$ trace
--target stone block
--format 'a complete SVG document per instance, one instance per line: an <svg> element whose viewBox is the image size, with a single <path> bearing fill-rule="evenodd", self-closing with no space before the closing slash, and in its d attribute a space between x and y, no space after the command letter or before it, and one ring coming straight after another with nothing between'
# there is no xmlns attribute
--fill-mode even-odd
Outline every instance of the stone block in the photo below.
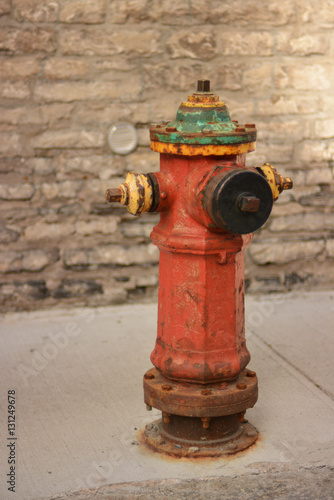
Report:
<svg viewBox="0 0 334 500"><path fill-rule="evenodd" d="M41 112L39 107L18 106L12 108L6 107L0 109L0 122L14 125L33 124L39 124L43 123Z"/></svg>
<svg viewBox="0 0 334 500"><path fill-rule="evenodd" d="M158 276L156 275L151 275L145 274L145 275L137 277L135 281L136 285L136 287L153 287L158 285Z"/></svg>
<svg viewBox="0 0 334 500"><path fill-rule="evenodd" d="M117 217L110 216L102 219L96 219L85 221L79 221L75 223L75 229L76 233L85 236L87 236L99 233L105 235L113 234L117 231L118 227L119 218Z"/></svg>
<svg viewBox="0 0 334 500"><path fill-rule="evenodd" d="M20 183L12 185L0 184L0 199L7 200L27 200L31 199L35 191L34 185L27 183Z"/></svg>
<svg viewBox="0 0 334 500"><path fill-rule="evenodd" d="M68 125L68 121L71 117L73 120L73 115L74 105L72 104L57 103L43 104L39 103L39 107L42 117L43 123L47 123L51 129L55 123L58 127L59 122L65 121Z"/></svg>
<svg viewBox="0 0 334 500"><path fill-rule="evenodd" d="M151 2L148 0L128 0L125 2L122 0L113 0L110 4L110 17L111 23L125 23L126 21L136 23L142 21L151 19Z"/></svg>
<svg viewBox="0 0 334 500"><path fill-rule="evenodd" d="M325 243L323 239L315 240L310 240L284 241L277 239L273 239L271 240L264 240L257 242L253 242L249 248L249 252L252 259L257 265L276 264L281 265L298 260L315 258L317 256L325 249Z"/></svg>
<svg viewBox="0 0 334 500"><path fill-rule="evenodd" d="M314 186L294 186L293 191L292 189L293 197L293 201L298 201L296 202L300 203L302 198L308 196L306 197L312 196L316 196L320 195L321 191L321 187L316 185L312 185Z"/></svg>
<svg viewBox="0 0 334 500"><path fill-rule="evenodd" d="M334 174L334 172L332 168L328 167L324 168L313 168L304 172L305 176L305 182L304 180L305 185L309 185L311 186L325 184L333 184Z"/></svg>
<svg viewBox="0 0 334 500"><path fill-rule="evenodd" d="M321 191L317 192L306 193L299 197L299 200L298 200L302 207L334 207L334 202L333 189L327 186L321 186Z"/></svg>
<svg viewBox="0 0 334 500"><path fill-rule="evenodd" d="M321 98L321 103L318 109L318 110L326 112L326 113L330 113L330 117L331 116L333 108L334 108L334 95L331 95L327 93L322 93Z"/></svg>
<svg viewBox="0 0 334 500"><path fill-rule="evenodd" d="M271 73L272 75L272 67L270 63L253 63L249 68L244 71L243 80L243 85L246 92L255 93L260 93L271 88L272 83Z"/></svg>
<svg viewBox="0 0 334 500"><path fill-rule="evenodd" d="M155 22L168 25L185 25L193 23L193 17L189 16L191 10L188 2L180 2L177 0L171 0L167 3L159 0L154 0L150 1L146 0L128 0L126 3L121 0L112 0L110 7L110 17L112 23L118 23L122 24L126 22L131 23L138 23L142 21L149 21L153 23Z"/></svg>
<svg viewBox="0 0 334 500"><path fill-rule="evenodd" d="M35 58L27 57L15 57L11 58L6 58L0 59L0 72L2 80L3 79L28 78L29 77L35 76L39 73L41 68L41 64L39 60Z"/></svg>
<svg viewBox="0 0 334 500"><path fill-rule="evenodd" d="M273 55L273 51L274 43L273 36L269 31L257 32L242 32L222 30L216 35L219 54L226 56L235 56L239 55L246 56L269 56Z"/></svg>
<svg viewBox="0 0 334 500"><path fill-rule="evenodd" d="M102 285L91 279L64 279L54 291L52 294L53 297L58 299L69 298L76 298L88 296L96 294L103 294L103 289Z"/></svg>
<svg viewBox="0 0 334 500"><path fill-rule="evenodd" d="M144 76L144 89L147 90L158 89L161 94L166 90L175 90L188 92L193 88L199 74L205 74L206 72L202 63L186 62L181 62L183 63L176 62L171 66L166 62L159 64L146 64L143 66Z"/></svg>
<svg viewBox="0 0 334 500"><path fill-rule="evenodd" d="M65 181L56 183L42 183L41 187L43 195L48 199L58 198L76 198L82 187L83 182L79 180L69 180Z"/></svg>
<svg viewBox="0 0 334 500"><path fill-rule="evenodd" d="M35 23L52 22L56 22L58 14L59 8L59 0L12 0L13 8L13 15L16 20L21 22L24 21L29 21Z"/></svg>
<svg viewBox="0 0 334 500"><path fill-rule="evenodd" d="M273 206L272 212L270 217L285 216L289 215L293 216L294 215L303 213L306 209L298 203L294 202L289 202L282 204L277 204L277 201ZM285 192L283 195L284 196Z"/></svg>
<svg viewBox="0 0 334 500"><path fill-rule="evenodd" d="M260 115L270 116L290 114L311 114L319 111L319 99L308 95L302 95L286 96L278 94L274 94L268 100L261 100L258 102L257 113Z"/></svg>
<svg viewBox="0 0 334 500"><path fill-rule="evenodd" d="M126 157L126 171L134 171L146 174L150 172L159 171L159 154L158 154L150 150L143 149L145 150L138 150L134 152Z"/></svg>
<svg viewBox="0 0 334 500"><path fill-rule="evenodd" d="M175 93L170 93L166 96L159 97L150 99L151 109L151 121L155 123L159 123L161 121L174 120L176 115L176 111L181 103L184 99L184 92L173 92Z"/></svg>
<svg viewBox="0 0 334 500"><path fill-rule="evenodd" d="M97 305L108 305L106 306L113 305L122 304L126 302L128 297L128 292L124 289L119 287L115 287L114 282L113 284L105 283L103 286L103 295L98 296L98 301Z"/></svg>
<svg viewBox="0 0 334 500"><path fill-rule="evenodd" d="M87 61L80 60L72 58L67 58L53 57L45 61L44 70L44 74L47 78L54 79L76 79L79 77L87 74L89 66Z"/></svg>
<svg viewBox="0 0 334 500"><path fill-rule="evenodd" d="M334 239L328 239L326 242L326 249L328 256L334 258Z"/></svg>
<svg viewBox="0 0 334 500"><path fill-rule="evenodd" d="M44 176L51 175L55 172L54 171L52 164L52 159L50 158L32 158L31 162L33 169L34 174L38 176Z"/></svg>
<svg viewBox="0 0 334 500"><path fill-rule="evenodd" d="M18 240L21 232L19 228L15 227L7 226L3 226L1 227L0 228L0 243L3 244L7 244L12 243Z"/></svg>
<svg viewBox="0 0 334 500"><path fill-rule="evenodd" d="M53 165L55 169L69 173L74 172L89 173L104 180L109 179L119 174L122 174L124 170L123 159L119 157L110 155L103 155L75 156L63 153L53 160Z"/></svg>
<svg viewBox="0 0 334 500"><path fill-rule="evenodd" d="M290 86L290 81L291 69L289 65L285 64L286 65L276 64L274 70L274 85L276 89L285 89Z"/></svg>
<svg viewBox="0 0 334 500"><path fill-rule="evenodd" d="M320 26L323 28L330 28L334 26L334 3L330 0L323 0L318 4L314 4L314 20L319 22Z"/></svg>
<svg viewBox="0 0 334 500"><path fill-rule="evenodd" d="M41 28L36 26L37 27L26 29L8 28L0 27L0 49L8 52L17 54L20 53L27 53L40 52L51 53L56 50L56 34L54 30Z"/></svg>
<svg viewBox="0 0 334 500"><path fill-rule="evenodd" d="M58 251L55 249L48 251L49 252L39 249L29 249L31 250L17 251L10 251L0 252L0 273L6 273L28 271L34 272L43 270L44 268L58 259Z"/></svg>
<svg viewBox="0 0 334 500"><path fill-rule="evenodd" d="M19 100L28 98L30 95L30 90L29 86L26 82L18 81L0 81L0 97L7 99L17 99Z"/></svg>
<svg viewBox="0 0 334 500"><path fill-rule="evenodd" d="M300 121L296 120L288 120L280 121L261 122L257 121L256 125L258 133L257 138L259 142L263 141L278 142L287 142L287 138L290 142L293 140L297 140L303 137L303 131L304 123Z"/></svg>
<svg viewBox="0 0 334 500"><path fill-rule="evenodd" d="M19 134L15 132L0 132L0 156L9 157L16 157L22 153L23 147L21 138Z"/></svg>
<svg viewBox="0 0 334 500"><path fill-rule="evenodd" d="M229 24L233 23L239 26L251 26L258 25L262 28L265 26L282 26L294 21L296 18L296 7L295 3L289 0L277 1L273 1L262 3L255 3L251 0L235 0L232 2L223 2L220 0L211 0L209 20L213 23L220 24ZM208 8L206 3L205 8Z"/></svg>
<svg viewBox="0 0 334 500"><path fill-rule="evenodd" d="M149 238L153 228L154 223L153 222L145 224L140 224L139 225L137 221L132 222L134 223L123 223L121 226L121 230L124 236L129 237L134 237Z"/></svg>
<svg viewBox="0 0 334 500"><path fill-rule="evenodd" d="M125 248L119 245L101 245L97 248L75 249L66 249L64 256L64 265L69 268L106 267L111 267L119 265L124 266L135 265L156 264L159 259L159 250L152 244L141 245L131 248Z"/></svg>
<svg viewBox="0 0 334 500"><path fill-rule="evenodd" d="M208 1L206 0L198 0L190 2L190 13L193 25L194 24L206 24L212 22L211 19L212 17L211 8L208 8Z"/></svg>
<svg viewBox="0 0 334 500"><path fill-rule="evenodd" d="M46 299L50 294L48 288L47 288L45 280L32 280L25 281L15 281L15 283L5 282L0 283L0 301L6 304L6 313L8 310L7 306L10 305L15 304L15 309L19 308L21 309L26 307L26 300L32 301Z"/></svg>
<svg viewBox="0 0 334 500"><path fill-rule="evenodd" d="M61 22L68 23L77 23L94 24L101 23L105 20L106 10L106 0L60 0L60 11L59 18Z"/></svg>
<svg viewBox="0 0 334 500"><path fill-rule="evenodd" d="M157 30L147 29L143 31L131 30L131 37L128 30L119 30L107 34L105 30L71 29L69 30L63 30L59 35L59 45L62 53L68 55L98 55L111 56L119 54L134 55L140 55L144 57L148 57L163 52L160 43L161 34Z"/></svg>
<svg viewBox="0 0 334 500"><path fill-rule="evenodd" d="M233 97L224 98L230 112L232 119L238 119L240 123L252 123L254 120L255 111L254 102L252 98L242 95L238 98L237 96Z"/></svg>
<svg viewBox="0 0 334 500"><path fill-rule="evenodd" d="M166 43L166 47L172 59L187 57L191 59L200 59L207 60L211 59L218 54L218 51L215 34L210 30L204 31L203 29L194 31L190 29L185 31L185 30L176 31L169 37Z"/></svg>
<svg viewBox="0 0 334 500"><path fill-rule="evenodd" d="M188 2L181 2L178 0L170 0L167 2L162 2L159 0L153 0L149 6L148 11L150 16L153 21L163 24L175 26L176 25L192 25L192 20L189 16L190 12L190 6Z"/></svg>
<svg viewBox="0 0 334 500"><path fill-rule="evenodd" d="M9 14L11 11L11 7L10 0L0 0L0 16L7 14Z"/></svg>
<svg viewBox="0 0 334 500"><path fill-rule="evenodd" d="M107 102L92 102L87 101L83 104L80 102L77 103L74 116L78 118L78 122L91 125L94 123L100 125L105 123L107 126L118 121L129 121L136 125L136 123L149 123L151 114L149 103L131 103L125 104L121 102L122 96L121 94L120 99L116 99L112 105ZM138 89L138 96L139 94L139 87Z"/></svg>
<svg viewBox="0 0 334 500"><path fill-rule="evenodd" d="M334 119L332 118L328 119L316 120L314 124L314 129L315 137L322 138L333 138L334 136Z"/></svg>
<svg viewBox="0 0 334 500"><path fill-rule="evenodd" d="M150 138L149 129L148 127L145 127L141 128L137 128L138 141L138 145L141 146L149 146L150 144Z"/></svg>
<svg viewBox="0 0 334 500"><path fill-rule="evenodd" d="M62 205L57 209L58 213L65 216L66 217L73 215L77 216L81 215L84 211L84 207L82 201L80 202L66 203Z"/></svg>
<svg viewBox="0 0 334 500"><path fill-rule="evenodd" d="M22 236L27 240L57 239L61 240L65 237L75 232L75 228L73 223L54 223L49 224L42 221L37 221L34 225L26 227Z"/></svg>
<svg viewBox="0 0 334 500"><path fill-rule="evenodd" d="M94 74L107 76L113 72L118 71L124 72L125 71L135 71L137 67L137 61L132 58L126 58L121 55L117 55L110 57L95 57L89 61L91 70Z"/></svg>
<svg viewBox="0 0 334 500"><path fill-rule="evenodd" d="M98 130L75 130L49 130L32 139L32 145L35 149L66 148L72 148L76 149L87 148L98 148L103 146L105 142L104 134Z"/></svg>
<svg viewBox="0 0 334 500"><path fill-rule="evenodd" d="M334 156L334 140L328 140L326 141L303 141L300 152L300 160L307 162L311 162L332 161Z"/></svg>
<svg viewBox="0 0 334 500"><path fill-rule="evenodd" d="M141 90L141 83L139 78L135 74L131 80L125 78L112 81L87 81L42 83L36 84L35 93L35 98L47 101L56 101L69 102L86 100L115 99L120 101L135 100L139 99L139 94Z"/></svg>
<svg viewBox="0 0 334 500"><path fill-rule="evenodd" d="M286 163L291 162L293 155L293 144L267 144L263 142L258 142L257 147L255 152L250 154L247 158L247 164L251 165L255 165L259 166L267 162L275 164Z"/></svg>
<svg viewBox="0 0 334 500"><path fill-rule="evenodd" d="M219 89L238 90L242 89L242 85L243 65L230 63L230 64L221 65L217 68L217 72L215 76L215 82L212 82L214 89ZM223 98L223 95L220 97ZM216 90L213 91L217 92Z"/></svg>
<svg viewBox="0 0 334 500"><path fill-rule="evenodd" d="M314 232L326 230L334 230L334 216L332 213L310 212L311 213L297 214L274 218L270 222L270 230L277 232L296 232L300 231L304 232L307 231Z"/></svg>
<svg viewBox="0 0 334 500"><path fill-rule="evenodd" d="M329 40L327 36L322 34L306 33L302 35L296 35L290 32L282 32L278 34L277 41L277 51L287 55L307 56L317 54L325 54L329 47Z"/></svg>
<svg viewBox="0 0 334 500"><path fill-rule="evenodd" d="M101 202L101 194L103 201L105 198L105 190L111 187L111 182L113 186L117 186L123 182L124 182L124 177L114 177L110 182L110 179L96 179L98 178L91 179L86 182L86 188L95 193L97 193L98 197ZM119 209L122 209L124 215L126 214L126 210L124 214L124 207L118 206Z"/></svg>
<svg viewBox="0 0 334 500"><path fill-rule="evenodd" d="M295 66L291 64L289 84L296 90L311 90L320 91L331 90L333 86L333 81L334 71L332 66L327 64L301 64Z"/></svg>

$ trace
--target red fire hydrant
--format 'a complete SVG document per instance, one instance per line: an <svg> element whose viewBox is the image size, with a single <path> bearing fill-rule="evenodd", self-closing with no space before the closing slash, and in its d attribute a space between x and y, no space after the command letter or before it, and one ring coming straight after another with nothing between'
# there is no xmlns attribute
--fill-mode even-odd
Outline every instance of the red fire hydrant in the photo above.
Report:
<svg viewBox="0 0 334 500"><path fill-rule="evenodd" d="M137 215L143 212L160 211L160 223L152 230L151 239L160 249L158 327L156 344L150 358L154 366L144 376L144 398L149 410L154 407L162 411L162 420L146 427L143 435L145 443L152 449L176 456L216 456L235 453L248 447L256 441L258 433L243 417L247 409L254 406L258 396L257 378L255 372L245 369L251 357L245 343L244 298L244 248L250 244L253 232L261 227L269 217L274 201L283 190L292 188L292 179L281 177L269 163L257 169L244 166L246 153L255 150L256 129L254 124L239 125L237 121L231 121L226 104L210 91L210 81L198 81L198 91L179 107L175 121L152 125L150 129L151 149L160 153L160 171L145 175L130 173L121 187L107 190L107 201L117 201L127 206L130 213Z"/></svg>

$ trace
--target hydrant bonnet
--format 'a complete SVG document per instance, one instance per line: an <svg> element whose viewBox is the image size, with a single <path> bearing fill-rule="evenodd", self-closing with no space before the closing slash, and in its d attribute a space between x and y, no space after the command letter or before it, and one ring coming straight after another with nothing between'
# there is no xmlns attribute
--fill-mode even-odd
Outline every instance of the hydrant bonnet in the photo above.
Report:
<svg viewBox="0 0 334 500"><path fill-rule="evenodd" d="M237 121L232 121L224 101L220 101L218 96L208 91L199 91L189 96L187 101L181 103L174 121L153 125L150 130L151 148L156 152L183 155L231 155L247 153L255 150L256 130L254 123L239 126ZM204 88L209 88L209 81L203 81L208 83Z"/></svg>

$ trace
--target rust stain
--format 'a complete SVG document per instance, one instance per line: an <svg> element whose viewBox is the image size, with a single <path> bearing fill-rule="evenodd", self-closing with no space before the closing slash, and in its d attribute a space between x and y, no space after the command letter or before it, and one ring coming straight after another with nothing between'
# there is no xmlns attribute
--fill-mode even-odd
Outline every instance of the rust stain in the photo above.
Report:
<svg viewBox="0 0 334 500"><path fill-rule="evenodd" d="M151 141L150 146L152 150L161 153L165 153L186 156L194 156L198 155L207 156L216 156L231 155L244 154L256 150L256 141L252 142L239 144L225 145L213 144L203 145L175 143L164 143L156 141Z"/></svg>

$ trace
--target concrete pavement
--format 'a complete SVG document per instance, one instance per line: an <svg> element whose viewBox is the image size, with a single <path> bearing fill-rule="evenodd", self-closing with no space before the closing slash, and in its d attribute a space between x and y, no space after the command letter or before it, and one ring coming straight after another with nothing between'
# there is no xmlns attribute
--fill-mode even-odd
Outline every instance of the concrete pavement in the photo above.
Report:
<svg viewBox="0 0 334 500"><path fill-rule="evenodd" d="M159 417L159 411L146 412L142 390L142 375L150 366L149 356L154 344L156 333L156 304L140 304L101 308L46 311L8 314L2 317L0 327L0 371L2 386L0 397L0 499L34 500L45 498L142 498L167 498L166 491L174 498L239 498L243 490L243 498L281 498L333 498L334 436L334 320L334 292L301 292L283 295L247 296L246 301L247 344L252 356L249 367L257 372L259 380L259 401L247 414L248 420L260 430L260 437L256 445L246 451L227 459L200 461L165 459L139 446L137 433L146 424ZM15 389L15 460L15 493L8 491L7 477L8 469L7 392ZM287 481L292 485L291 497L282 488Z"/></svg>

